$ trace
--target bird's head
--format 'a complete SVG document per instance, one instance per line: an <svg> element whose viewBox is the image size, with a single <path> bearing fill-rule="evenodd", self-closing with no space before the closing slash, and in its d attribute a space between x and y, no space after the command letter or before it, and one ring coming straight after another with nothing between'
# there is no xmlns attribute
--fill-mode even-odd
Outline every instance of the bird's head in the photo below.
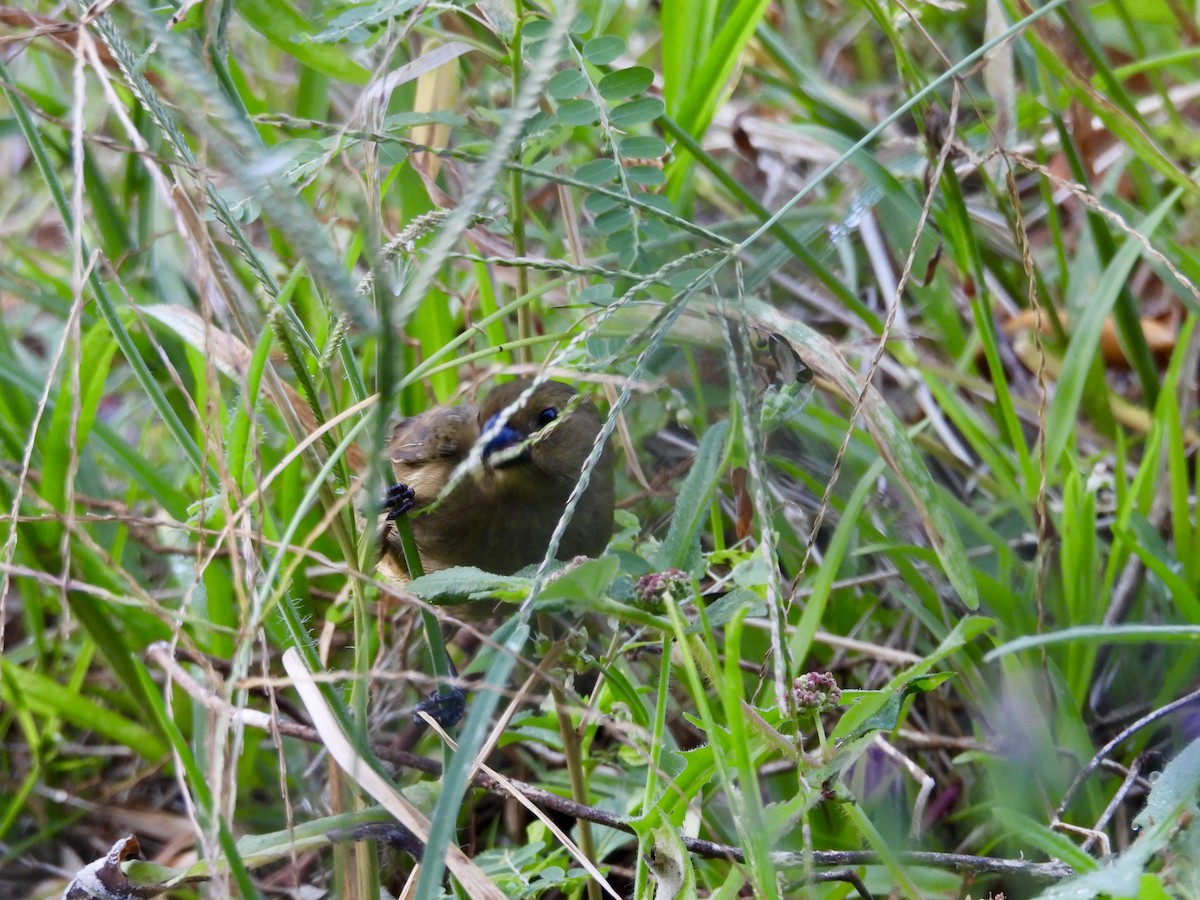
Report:
<svg viewBox="0 0 1200 900"><path fill-rule="evenodd" d="M483 461L489 469L515 474L532 471L557 482L574 484L601 428L601 417L595 406L567 384L550 380L540 384L522 404L506 414L533 382L526 379L499 385L488 394L479 410L479 425L483 448Z"/></svg>

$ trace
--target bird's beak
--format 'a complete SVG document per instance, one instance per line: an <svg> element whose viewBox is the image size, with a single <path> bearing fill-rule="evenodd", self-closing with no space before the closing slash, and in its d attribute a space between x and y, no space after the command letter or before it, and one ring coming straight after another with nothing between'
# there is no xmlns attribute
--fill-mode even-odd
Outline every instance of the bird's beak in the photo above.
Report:
<svg viewBox="0 0 1200 900"><path fill-rule="evenodd" d="M504 424L484 445L482 456L484 463L493 468L503 468L529 461L531 457L530 445L523 434L509 424ZM498 415L490 418L484 425L483 434L493 433L498 421Z"/></svg>

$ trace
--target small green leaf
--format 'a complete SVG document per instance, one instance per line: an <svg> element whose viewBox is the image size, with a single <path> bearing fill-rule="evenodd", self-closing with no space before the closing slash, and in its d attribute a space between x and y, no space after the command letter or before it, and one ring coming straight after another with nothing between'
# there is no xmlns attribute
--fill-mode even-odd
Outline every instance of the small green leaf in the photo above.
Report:
<svg viewBox="0 0 1200 900"><path fill-rule="evenodd" d="M601 96L609 102L613 102L626 99L640 93L653 83L653 73L649 68L638 66L614 71L603 77L597 86Z"/></svg>
<svg viewBox="0 0 1200 900"><path fill-rule="evenodd" d="M578 299L581 302L597 305L607 305L612 299L615 293L615 287L611 284L604 283L592 285L579 292Z"/></svg>
<svg viewBox="0 0 1200 900"><path fill-rule="evenodd" d="M379 143L379 161L382 166L397 166L402 165L408 160L409 154L408 149L401 145L385 142Z"/></svg>
<svg viewBox="0 0 1200 900"><path fill-rule="evenodd" d="M656 97L642 97L620 105L613 109L610 115L610 121L615 127L627 129L652 122L660 117L665 109L663 101Z"/></svg>
<svg viewBox="0 0 1200 900"><path fill-rule="evenodd" d="M594 124L599 118L599 110L591 100L573 99L560 104L557 110L557 114L559 121L568 126L578 126Z"/></svg>
<svg viewBox="0 0 1200 900"><path fill-rule="evenodd" d="M622 139L619 143L618 149L621 156L626 158L649 159L663 158L667 153L667 147L664 141L656 136L633 136Z"/></svg>
<svg viewBox="0 0 1200 900"><path fill-rule="evenodd" d="M708 627L713 629L725 626L735 618L742 610L746 610L748 615L761 615L765 609L765 602L756 592L740 586L730 591L706 609L706 619ZM701 634L704 630L700 621L696 621L688 626L684 633L691 634Z"/></svg>
<svg viewBox="0 0 1200 900"><path fill-rule="evenodd" d="M581 35L592 29L593 23L590 17L585 13L579 12L571 22L569 28L570 33L577 35Z"/></svg>
<svg viewBox="0 0 1200 900"><path fill-rule="evenodd" d="M571 568L549 581L538 596L537 600L539 607L545 602L554 601L565 601L585 605L594 605L596 601L605 596L606 590L619 573L619 560L614 556L606 556L599 559L589 560Z"/></svg>
<svg viewBox="0 0 1200 900"><path fill-rule="evenodd" d="M545 111L539 110L527 120L522 131L523 139L527 139L550 130L557 124L553 115Z"/></svg>
<svg viewBox="0 0 1200 900"><path fill-rule="evenodd" d="M646 187L656 187L664 184L666 179L663 170L655 166L643 165L637 165L626 168L626 177L631 183Z"/></svg>
<svg viewBox="0 0 1200 900"><path fill-rule="evenodd" d="M620 254L633 249L636 236L632 229L625 231L621 231L609 235L606 242L606 247L609 252ZM623 260L621 265L626 266Z"/></svg>
<svg viewBox="0 0 1200 900"><path fill-rule="evenodd" d="M362 30L402 17L417 5L417 0L377 0L377 2L349 7L331 18L325 28L313 36L310 40L320 43L332 43L348 39L364 43L369 32Z"/></svg>
<svg viewBox="0 0 1200 900"><path fill-rule="evenodd" d="M674 213L675 211L673 204L668 197L664 195L645 192L640 192L635 195L635 199L647 206L661 211L667 213Z"/></svg>
<svg viewBox="0 0 1200 900"><path fill-rule="evenodd" d="M613 181L617 176L619 171L615 162L611 159L603 158L586 163L578 168L575 173L575 179L593 185L601 185Z"/></svg>
<svg viewBox="0 0 1200 900"><path fill-rule="evenodd" d="M583 207L585 211L594 216L599 216L617 207L622 204L622 200L618 197L605 194L589 194L585 199L583 203Z"/></svg>
<svg viewBox="0 0 1200 900"><path fill-rule="evenodd" d="M588 41L582 48L582 53L585 59L590 63L597 66L602 66L611 63L625 52L626 46L625 42L622 38L612 35L606 35Z"/></svg>
<svg viewBox="0 0 1200 900"><path fill-rule="evenodd" d="M953 673L944 672L940 673L931 673L916 677L903 686L901 690L888 692L884 704L876 713L865 720L858 731L851 735L851 739L876 731L891 731L897 726L903 702L911 695L929 692L951 677Z"/></svg>
<svg viewBox="0 0 1200 900"><path fill-rule="evenodd" d="M635 220L632 211L625 207L618 207L602 214L595 219L594 226L600 234L611 234L632 227Z"/></svg>
<svg viewBox="0 0 1200 900"><path fill-rule="evenodd" d="M1144 808L1133 821L1134 828L1142 829L1154 827L1177 820L1189 804L1189 798L1195 798L1200 788L1200 740L1193 740L1174 758L1163 769L1153 783Z"/></svg>
<svg viewBox="0 0 1200 900"><path fill-rule="evenodd" d="M709 513L709 502L716 488L723 462L725 440L729 421L721 421L709 428L702 437L694 462L680 490L667 536L659 548L655 561L659 569L679 568L694 574L700 566L699 532Z"/></svg>
<svg viewBox="0 0 1200 900"><path fill-rule="evenodd" d="M523 600L528 594L532 584L531 579L515 576L500 576L472 567L455 567L434 572L413 580L408 586L408 590L415 595L435 605L487 598L515 601Z"/></svg>
<svg viewBox="0 0 1200 900"><path fill-rule="evenodd" d="M646 241L665 241L673 234L672 230L664 223L655 219L643 219L640 224L640 233Z"/></svg>
<svg viewBox="0 0 1200 900"><path fill-rule="evenodd" d="M566 69L555 74L549 81L546 88L547 94L557 100L567 100L584 92L588 86L588 79L578 69Z"/></svg>

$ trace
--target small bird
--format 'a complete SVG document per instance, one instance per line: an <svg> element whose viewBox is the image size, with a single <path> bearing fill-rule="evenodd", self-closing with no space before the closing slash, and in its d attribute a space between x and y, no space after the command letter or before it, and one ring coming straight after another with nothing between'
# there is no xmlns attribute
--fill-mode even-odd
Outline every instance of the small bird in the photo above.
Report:
<svg viewBox="0 0 1200 900"><path fill-rule="evenodd" d="M387 450L397 482L389 489L386 504L389 520L411 510L411 529L426 573L455 566L472 566L497 574L509 574L541 561L603 424L599 410L569 385L555 381L541 382L521 405L504 414L534 382L527 379L499 385L488 394L481 406L439 407L401 422L393 431ZM606 446L572 515L555 555L560 559L600 555L612 536L614 515L613 452ZM481 440L479 468L464 474L450 492L442 494L456 468ZM385 557L408 576L395 534L385 539Z"/></svg>

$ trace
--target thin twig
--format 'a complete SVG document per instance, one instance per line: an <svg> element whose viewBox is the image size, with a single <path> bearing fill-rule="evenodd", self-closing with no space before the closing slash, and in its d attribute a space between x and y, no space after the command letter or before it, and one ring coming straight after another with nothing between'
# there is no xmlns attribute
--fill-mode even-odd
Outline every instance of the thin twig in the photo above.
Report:
<svg viewBox="0 0 1200 900"><path fill-rule="evenodd" d="M1139 719L1124 729L1103 746L1076 775L1055 812L1054 821L1058 823L1079 786L1102 764L1113 750L1136 732L1189 704L1200 701L1200 689L1167 704Z"/></svg>

